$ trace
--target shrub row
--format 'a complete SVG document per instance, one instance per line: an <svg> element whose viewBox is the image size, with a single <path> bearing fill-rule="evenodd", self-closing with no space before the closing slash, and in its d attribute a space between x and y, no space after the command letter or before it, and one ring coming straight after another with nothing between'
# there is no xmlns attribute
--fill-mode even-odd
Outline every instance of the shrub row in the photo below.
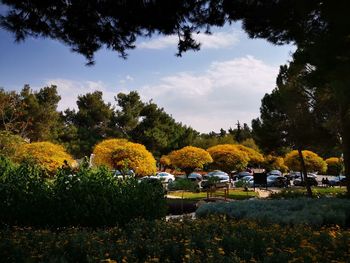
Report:
<svg viewBox="0 0 350 263"><path fill-rule="evenodd" d="M72 228L54 232L47 230L18 229L0 230L0 258L5 262L163 262L300 262L348 262L350 255L350 231L341 229L337 227L329 227L316 230L306 226L298 227L285 227L277 225L262 225L252 222L243 221L237 222L220 218L211 218L206 220L164 221L149 221L139 220L129 224L123 228L114 228L97 230Z"/></svg>
<svg viewBox="0 0 350 263"><path fill-rule="evenodd" d="M242 219L256 220L262 223L275 223L283 225L292 225L305 224L313 226L333 225L350 226L350 199L324 198L317 199L301 198L295 198L297 199L285 200L253 200L225 203L214 203L202 205L196 212L197 217L205 217L213 215L220 215L239 220Z"/></svg>
<svg viewBox="0 0 350 263"><path fill-rule="evenodd" d="M92 170L83 166L79 171L73 171L68 168L61 169L54 180L44 179L43 172L33 164L25 162L18 166L14 165L6 159L0 158L0 223L7 225L36 226L113 226L119 224L124 224L135 218L154 219L164 217L166 213L166 202L163 188L160 182L154 181L139 182L133 178L122 180L114 177L110 171L104 168Z"/></svg>
<svg viewBox="0 0 350 263"><path fill-rule="evenodd" d="M346 189L345 187L341 188L333 187L313 187L312 189L313 197L317 198L324 197L331 197L346 198ZM305 188L301 188L295 189L291 188L289 189L283 189L279 192L272 193L270 196L271 199L292 199L296 198L307 197L307 192Z"/></svg>

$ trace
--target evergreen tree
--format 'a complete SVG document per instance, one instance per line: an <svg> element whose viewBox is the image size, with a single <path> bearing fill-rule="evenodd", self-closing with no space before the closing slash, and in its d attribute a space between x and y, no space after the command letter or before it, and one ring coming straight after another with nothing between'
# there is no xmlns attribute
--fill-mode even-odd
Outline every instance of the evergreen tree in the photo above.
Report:
<svg viewBox="0 0 350 263"><path fill-rule="evenodd" d="M59 114L57 111L57 105L61 98L57 93L57 87L55 86L45 87L36 92L32 90L29 85L25 85L23 89L18 93L14 91L7 92L3 90L0 90L0 127L1 129L18 135L31 141L54 140L57 136L57 128L59 125Z"/></svg>
<svg viewBox="0 0 350 263"><path fill-rule="evenodd" d="M114 114L114 110L110 103L105 103L103 100L101 91L97 91L79 96L77 101L78 111L67 109L62 116L65 122L64 129L59 139L63 143L69 146L68 148L75 156L80 158L91 154L94 145L103 139L110 137L115 136L116 132L112 122Z"/></svg>

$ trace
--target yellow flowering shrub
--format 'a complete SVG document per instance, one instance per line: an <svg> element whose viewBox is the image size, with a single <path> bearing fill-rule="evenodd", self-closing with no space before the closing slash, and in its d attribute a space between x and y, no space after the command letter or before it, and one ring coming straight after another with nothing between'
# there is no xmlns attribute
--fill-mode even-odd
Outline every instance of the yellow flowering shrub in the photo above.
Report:
<svg viewBox="0 0 350 263"><path fill-rule="evenodd" d="M114 150L119 147L125 145L129 142L128 141L124 139L107 139L95 145L93 152L94 155L93 160L93 164L97 166L101 165L105 165L111 169L115 168L113 163L112 156Z"/></svg>
<svg viewBox="0 0 350 263"><path fill-rule="evenodd" d="M193 170L197 168L202 169L204 165L211 163L213 160L209 153L203 149L191 146L187 146L183 148L182 149L171 152L169 155L172 165L179 168L185 172L187 174L191 173Z"/></svg>
<svg viewBox="0 0 350 263"><path fill-rule="evenodd" d="M68 154L62 146L49 142L35 142L31 143L25 144L18 150L18 155L17 160L21 161L27 158L32 158L44 169L51 175L55 173L57 169L63 166L65 161L72 166L76 165L76 163L72 157L72 156Z"/></svg>
<svg viewBox="0 0 350 263"><path fill-rule="evenodd" d="M302 151L307 171L319 172L323 173L326 172L327 168L327 164L322 158L312 151L311 151L306 150ZM296 171L300 171L302 170L301 165L301 163L298 152L297 150L293 150L285 156L284 160L289 169Z"/></svg>
<svg viewBox="0 0 350 263"><path fill-rule="evenodd" d="M161 155L160 161L159 159L160 164L166 167L170 166L171 165L171 161L168 155L163 155L162 157Z"/></svg>
<svg viewBox="0 0 350 263"><path fill-rule="evenodd" d="M288 168L285 164L284 161L285 160L281 157L271 155L267 155L266 157L265 155L263 166L266 170L279 170L282 172L287 172Z"/></svg>
<svg viewBox="0 0 350 263"><path fill-rule="evenodd" d="M212 167L215 169L224 170L222 171L229 172L235 170L241 171L242 170L247 166L249 159L248 154L245 152L240 150L235 146L237 145L229 144L221 144L223 145L218 145L208 148L207 150L213 159Z"/></svg>
<svg viewBox="0 0 350 263"><path fill-rule="evenodd" d="M142 176L154 174L156 171L156 162L153 156L143 145L135 143L129 142L123 139L109 139L103 141L95 146L93 153L94 157L93 161L94 165L105 165L111 169L117 169L121 171L128 169L132 169L136 175Z"/></svg>
<svg viewBox="0 0 350 263"><path fill-rule="evenodd" d="M173 166L171 162L170 157L168 155L165 155L161 156L161 157L159 161L160 165L160 169L165 171L165 170L169 168L173 168Z"/></svg>
<svg viewBox="0 0 350 263"><path fill-rule="evenodd" d="M239 144L235 144L237 145L234 145L237 149L246 153L247 153L249 159L247 163L254 166L262 164L264 162L264 158L262 154L261 154L255 150L251 148Z"/></svg>
<svg viewBox="0 0 350 263"><path fill-rule="evenodd" d="M336 157L332 157L325 160L325 161L327 164L327 174L332 175L336 175L336 176L340 174L343 168L343 164L341 159Z"/></svg>

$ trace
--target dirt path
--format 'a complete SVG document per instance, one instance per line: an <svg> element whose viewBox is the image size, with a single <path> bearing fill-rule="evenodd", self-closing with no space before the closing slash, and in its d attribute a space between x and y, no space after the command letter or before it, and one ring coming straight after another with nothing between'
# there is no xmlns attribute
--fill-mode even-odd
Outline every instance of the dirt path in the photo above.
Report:
<svg viewBox="0 0 350 263"><path fill-rule="evenodd" d="M256 188L255 191L256 192L258 193L259 198L268 198L272 193L276 193L281 191L278 189L271 189L265 190L267 189L262 189Z"/></svg>

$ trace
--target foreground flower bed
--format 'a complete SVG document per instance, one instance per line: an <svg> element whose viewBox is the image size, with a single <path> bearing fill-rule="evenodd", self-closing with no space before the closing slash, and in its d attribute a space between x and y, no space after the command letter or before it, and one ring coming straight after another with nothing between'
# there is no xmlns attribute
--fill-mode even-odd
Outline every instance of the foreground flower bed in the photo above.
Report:
<svg viewBox="0 0 350 263"><path fill-rule="evenodd" d="M347 262L350 256L350 231L342 229L336 226L317 229L305 226L287 227L276 225L260 225L254 222L242 221L238 222L217 217L206 219L163 222L165 221L135 221L122 228L97 229L99 230L73 228L54 231L47 230L15 229L0 230L0 257L3 262L158 262L289 262Z"/></svg>

